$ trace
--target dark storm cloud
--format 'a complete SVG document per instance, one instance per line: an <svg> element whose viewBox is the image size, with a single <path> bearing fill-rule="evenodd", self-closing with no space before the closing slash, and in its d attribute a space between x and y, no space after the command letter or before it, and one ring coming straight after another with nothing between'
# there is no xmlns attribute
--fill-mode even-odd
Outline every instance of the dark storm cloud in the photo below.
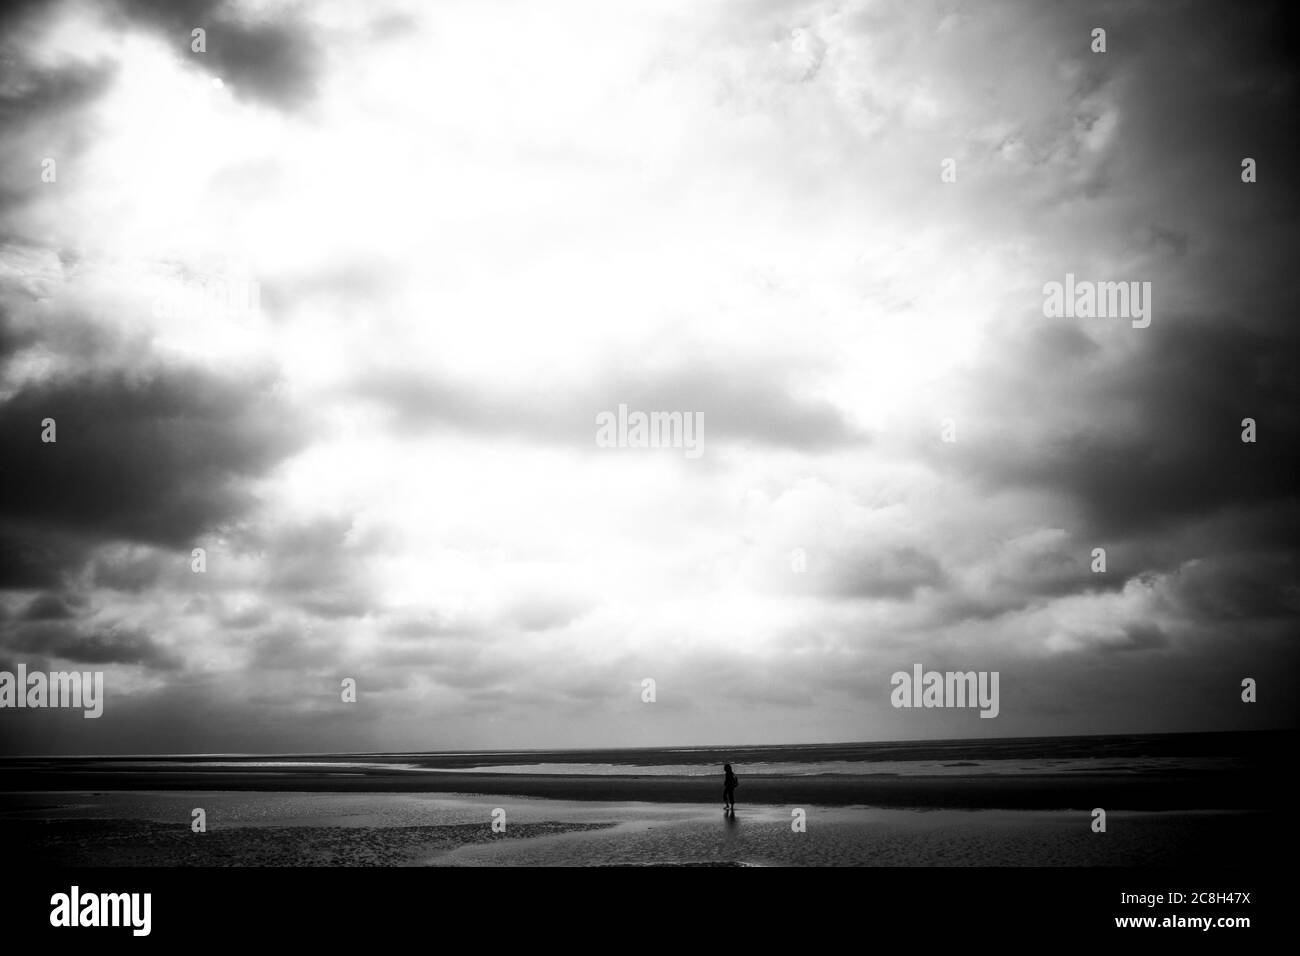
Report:
<svg viewBox="0 0 1300 956"><path fill-rule="evenodd" d="M155 549L139 550L105 549L97 553L91 565L90 583L95 587L132 593L140 593L156 583L169 565L174 566L176 560L175 556Z"/></svg>
<svg viewBox="0 0 1300 956"><path fill-rule="evenodd" d="M1147 650L1166 647L1170 642L1169 636L1157 625L1143 622L1133 622L1123 628L1122 639L1108 644L1102 643L1092 650L1111 650L1123 652Z"/></svg>
<svg viewBox="0 0 1300 956"><path fill-rule="evenodd" d="M150 635L140 629L127 627L98 628L62 623L38 622L8 628L3 638L3 646L12 656L32 653L83 664L134 664L160 670L170 670L179 667L179 658L155 642Z"/></svg>
<svg viewBox="0 0 1300 956"><path fill-rule="evenodd" d="M108 371L27 385L0 406L0 443L9 453L8 465L0 474L0 527L16 530L52 528L76 531L91 538L115 538L178 547L188 546L196 535L228 521L252 501L242 481L260 473L296 449L300 440L282 403L273 394L274 378L250 373L222 378L202 370L177 366L132 372ZM41 442L43 419L56 420L57 442Z"/></svg>
<svg viewBox="0 0 1300 956"><path fill-rule="evenodd" d="M306 105L314 96L321 55L306 23L291 14L261 11L245 20L236 4L218 0L119 0L119 7L127 18L158 33L179 58L188 60L222 78L235 93L288 111ZM195 28L206 29L206 53L191 52L191 31Z"/></svg>
<svg viewBox="0 0 1300 956"><path fill-rule="evenodd" d="M143 332L121 332L74 308L61 308L54 292L43 293L42 286L53 289L68 278L68 265L49 266L52 255L27 243L6 243L0 250L0 255L10 256L22 278L6 284L5 292L10 292L15 307L0 306L0 374L6 374L19 360L37 358L56 358L60 364L77 373L110 367L130 367L151 362L151 343ZM36 310L30 306L47 298L48 309Z"/></svg>
<svg viewBox="0 0 1300 956"><path fill-rule="evenodd" d="M1300 337L1290 326L1254 331L1223 316L1213 320L1168 315L1163 325L1135 343L1136 356L1116 366L1088 368L1089 349L1079 347L1077 334L1035 327L1017 343L999 342L990 352L997 357L971 374L973 415L983 432L934 458L1000 487L1019 486L1057 491L1081 505L1090 532L1101 537L1165 529L1179 522L1211 516L1224 509L1274 503L1280 510L1277 518L1295 528L1294 500L1300 413L1293 360ZM1256 444L1241 442L1241 420L1250 417L1259 424ZM1043 409L1061 409L1054 418L1043 417Z"/></svg>
<svg viewBox="0 0 1300 956"><path fill-rule="evenodd" d="M1058 539L1025 549L1005 544L978 587L960 586L939 594L931 609L936 623L989 620L1034 607L1045 599L1117 591L1153 572L1172 573L1174 582L1197 579L1196 588L1160 588L1165 611L1184 621L1210 621L1236 613L1236 623L1254 634L1269 623L1268 608L1284 608L1294 573L1293 553L1300 536L1300 514L1295 493L1296 441L1300 434L1294 361L1297 333L1271 313L1251 320L1165 313L1163 323L1141 331L1116 354L1114 340L1104 349L1081 326L1053 324L1036 316L992 339L984 361L970 372L962 393L970 397L957 444L924 452L943 469L974 479L988 494L1027 489L1063 503L1050 518L1067 528ZM1083 641L1099 652L1167 647L1167 634L1141 630ZM1107 548L1106 574L1090 572L1091 549ZM1258 421L1257 443L1241 442L1242 418ZM1217 576L1188 560L1212 556Z"/></svg>
<svg viewBox="0 0 1300 956"><path fill-rule="evenodd" d="M0 61L0 126L5 126L57 119L65 112L90 102L109 88L117 69L111 64L74 64L43 68L23 61L16 56ZM28 177L39 186L39 177Z"/></svg>
<svg viewBox="0 0 1300 956"><path fill-rule="evenodd" d="M57 587L64 583L64 575L70 569L78 565L84 556L84 546L80 540L69 534L50 534L35 530L25 531L7 530L0 523L0 589L32 589Z"/></svg>
<svg viewBox="0 0 1300 956"><path fill-rule="evenodd" d="M8 309L0 306L0 372L4 371L4 365L11 361L19 352L28 348L40 340L40 333L34 323L20 324L10 318ZM8 254L8 243L0 249L0 254Z"/></svg>
<svg viewBox="0 0 1300 956"><path fill-rule="evenodd" d="M0 30L0 129L6 132L0 143L0 212L9 216L28 203L36 203L46 195L50 185L42 181L44 159L56 159L55 173L64 181L74 172L76 158L84 153L94 123L86 118L84 109L110 88L118 68L110 63L62 63L54 66L33 61L22 37ZM0 228L0 236L8 230Z"/></svg>
<svg viewBox="0 0 1300 956"><path fill-rule="evenodd" d="M0 589L102 588L138 594L153 586L178 557L167 550L190 550L197 535L236 522L253 501L248 484L298 448L305 437L301 421L280 397L273 374L254 371L221 372L186 364L162 364L142 335L119 335L79 314L60 312L38 319L14 320L8 311L0 315L7 397L0 401L0 446L5 449L4 467L0 468ZM41 442L42 420L54 418L58 441ZM32 377L30 370L45 364L52 370L42 378ZM27 370L23 378L9 379L18 368Z"/></svg>
<svg viewBox="0 0 1300 956"><path fill-rule="evenodd" d="M61 620L71 619L76 616L64 596L51 593L45 593L38 596L31 601L22 613L22 619L28 621Z"/></svg>
<svg viewBox="0 0 1300 956"><path fill-rule="evenodd" d="M830 401L799 396L778 369L750 367L739 361L730 365L701 363L659 372L631 370L577 386L511 391L402 371L369 374L357 384L355 395L377 402L391 413L394 429L405 431L444 428L487 436L508 435L528 440L582 447L593 441L596 415L625 403L630 411L662 411L701 412L704 417L704 441L753 442L774 446L813 450L858 444L867 440Z"/></svg>
<svg viewBox="0 0 1300 956"><path fill-rule="evenodd" d="M30 21L34 13L41 11L49 12L55 5L46 0L12 0L0 6L0 29L5 37L13 35L21 25Z"/></svg>
<svg viewBox="0 0 1300 956"><path fill-rule="evenodd" d="M1300 285L1291 263L1300 203L1293 177L1280 171L1299 144L1293 117L1299 90L1282 48L1295 40L1295 17L1285 30L1277 7L1252 5L1240 16L1215 4L1191 4L1175 11L1153 6L1110 18L1107 56L1085 58L1078 91L1111 99L1118 119L1117 148L1106 150L1104 200L1124 195L1104 233L1093 232L1093 244L1112 244L1121 236L1131 272L1104 277L1155 280L1153 325L1141 331L1089 320L1049 319L1027 309L995 328L979 359L950 383L944 398L959 422L956 444L916 446L952 480L970 479L987 495L1031 493L1048 503L1043 518L1068 536L1030 562L997 560L976 586L939 594L932 610L938 621L987 620L1037 606L1043 598L1113 592L1156 571L1173 576L1159 591L1162 610L1181 621L1205 623L1233 613L1240 640L1271 633L1287 602L1300 526L1295 489L1298 338L1291 316ZM1079 646L1100 652L1172 648L1174 631L1139 631L1084 636ZM1080 272L1076 236L1055 243L1045 281ZM1254 185L1240 182L1240 162L1247 155L1277 174ZM1052 35L1087 36L1082 12L1065 12ZM1099 544L1108 548L1107 574L1088 573L1088 552ZM1240 442L1243 417L1259 423L1256 444ZM1100 68L1109 79L1100 86L1086 73Z"/></svg>
<svg viewBox="0 0 1300 956"><path fill-rule="evenodd" d="M25 737L42 741L38 750L21 746L22 738L0 737L0 752L85 753L87 729L77 724L102 725L93 751L106 754L140 753L140 741L148 741L150 754L227 753L321 753L321 740L329 740L336 751L373 752L383 747L373 732L373 723L383 716L376 708L342 706L337 679L305 678L287 693L281 677L279 690L262 692L227 683L216 675L171 673L165 686L146 692L108 696L102 719L88 722L75 713L76 721L57 722L57 712L21 711L17 715L38 715L42 720ZM274 744L268 744L268 726L276 727Z"/></svg>
<svg viewBox="0 0 1300 956"><path fill-rule="evenodd" d="M1254 622L1272 622L1295 630L1295 621L1300 615L1300 564L1295 553L1275 551L1221 555L1191 563L1180 569L1171 579L1168 599L1172 605L1189 618L1210 625L1232 627Z"/></svg>

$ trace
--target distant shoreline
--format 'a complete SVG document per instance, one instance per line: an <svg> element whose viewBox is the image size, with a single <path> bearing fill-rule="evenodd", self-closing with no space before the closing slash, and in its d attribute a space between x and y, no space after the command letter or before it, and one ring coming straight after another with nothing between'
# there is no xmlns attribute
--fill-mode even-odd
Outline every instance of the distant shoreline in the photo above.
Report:
<svg viewBox="0 0 1300 956"><path fill-rule="evenodd" d="M810 760L981 760L1050 757L1228 757L1270 759L1279 752L1290 752L1300 735L1295 728L1247 730L1014 737L945 738L823 743L563 748L472 749L439 751L257 752L204 753L0 754L0 769L9 764L133 761L281 760L335 762L366 760L409 763L446 768L537 762L612 763L619 764L698 763L702 765L763 762L778 756L789 759L796 754Z"/></svg>

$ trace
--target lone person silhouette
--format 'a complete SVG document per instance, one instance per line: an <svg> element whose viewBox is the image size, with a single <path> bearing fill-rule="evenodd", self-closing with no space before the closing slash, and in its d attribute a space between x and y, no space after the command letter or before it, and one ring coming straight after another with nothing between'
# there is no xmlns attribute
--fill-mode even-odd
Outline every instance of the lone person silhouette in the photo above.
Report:
<svg viewBox="0 0 1300 956"><path fill-rule="evenodd" d="M734 816L735 811L734 798L735 790L738 784L738 777L733 773L731 765L728 763L724 765L724 772L725 772L723 789L724 801L724 816L728 811Z"/></svg>

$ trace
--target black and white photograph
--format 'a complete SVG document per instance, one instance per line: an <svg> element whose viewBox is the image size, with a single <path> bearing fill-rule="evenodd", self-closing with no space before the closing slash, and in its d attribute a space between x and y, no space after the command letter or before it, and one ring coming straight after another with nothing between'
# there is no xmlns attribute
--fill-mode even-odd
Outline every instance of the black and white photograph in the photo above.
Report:
<svg viewBox="0 0 1300 956"><path fill-rule="evenodd" d="M951 924L963 893L1007 943L1049 915L1052 938L1252 946L1267 929L1260 882L1291 867L1300 623L1298 460L1300 5L1262 0L606 0L40 0L0 11L0 845L23 891L0 902L0 923L60 943L190 942L207 934L179 898L198 889L232 927L274 895L282 932L328 944L327 914L375 893L408 893L391 926L481 930L468 901L500 891L549 913L548 893L590 901L599 888L633 909L665 893L718 906L700 939L761 931L798 885L870 906L870 924L834 905L848 933L897 917Z"/></svg>

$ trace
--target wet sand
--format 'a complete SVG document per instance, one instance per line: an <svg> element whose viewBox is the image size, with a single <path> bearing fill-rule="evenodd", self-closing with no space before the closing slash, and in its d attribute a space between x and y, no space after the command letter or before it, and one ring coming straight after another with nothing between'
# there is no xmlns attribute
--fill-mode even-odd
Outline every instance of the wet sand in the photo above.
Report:
<svg viewBox="0 0 1300 956"><path fill-rule="evenodd" d="M712 804L548 800L503 794L432 795L405 793L161 792L17 793L0 796L0 840L21 859L52 866L362 866L373 865L494 866L966 866L1260 866L1264 856L1284 856L1288 851L1278 837L1282 822L1270 814L1221 811L1173 812L1109 811L1106 833L1093 833L1090 813L1075 811L975 810L906 810L865 807L743 805L733 820ZM189 824L196 806L206 811L207 833L194 833ZM495 809L504 811L505 832L494 832L492 822ZM803 810L804 831L792 828L796 810ZM1242 846L1255 848L1243 860Z"/></svg>
<svg viewBox="0 0 1300 956"><path fill-rule="evenodd" d="M1277 734L933 742L659 750L247 756L17 757L0 761L0 839L25 862L60 866L393 865L484 866L536 865L1206 866L1236 868L1286 862L1295 843L1276 763L1264 753ZM735 753L744 753L736 818L722 816L719 767ZM194 807L207 813L207 833L194 834L189 826ZM1092 811L1099 806L1108 814L1105 833L1092 831ZM506 832L491 829L496 809L505 811ZM802 813L804 830L791 826Z"/></svg>

